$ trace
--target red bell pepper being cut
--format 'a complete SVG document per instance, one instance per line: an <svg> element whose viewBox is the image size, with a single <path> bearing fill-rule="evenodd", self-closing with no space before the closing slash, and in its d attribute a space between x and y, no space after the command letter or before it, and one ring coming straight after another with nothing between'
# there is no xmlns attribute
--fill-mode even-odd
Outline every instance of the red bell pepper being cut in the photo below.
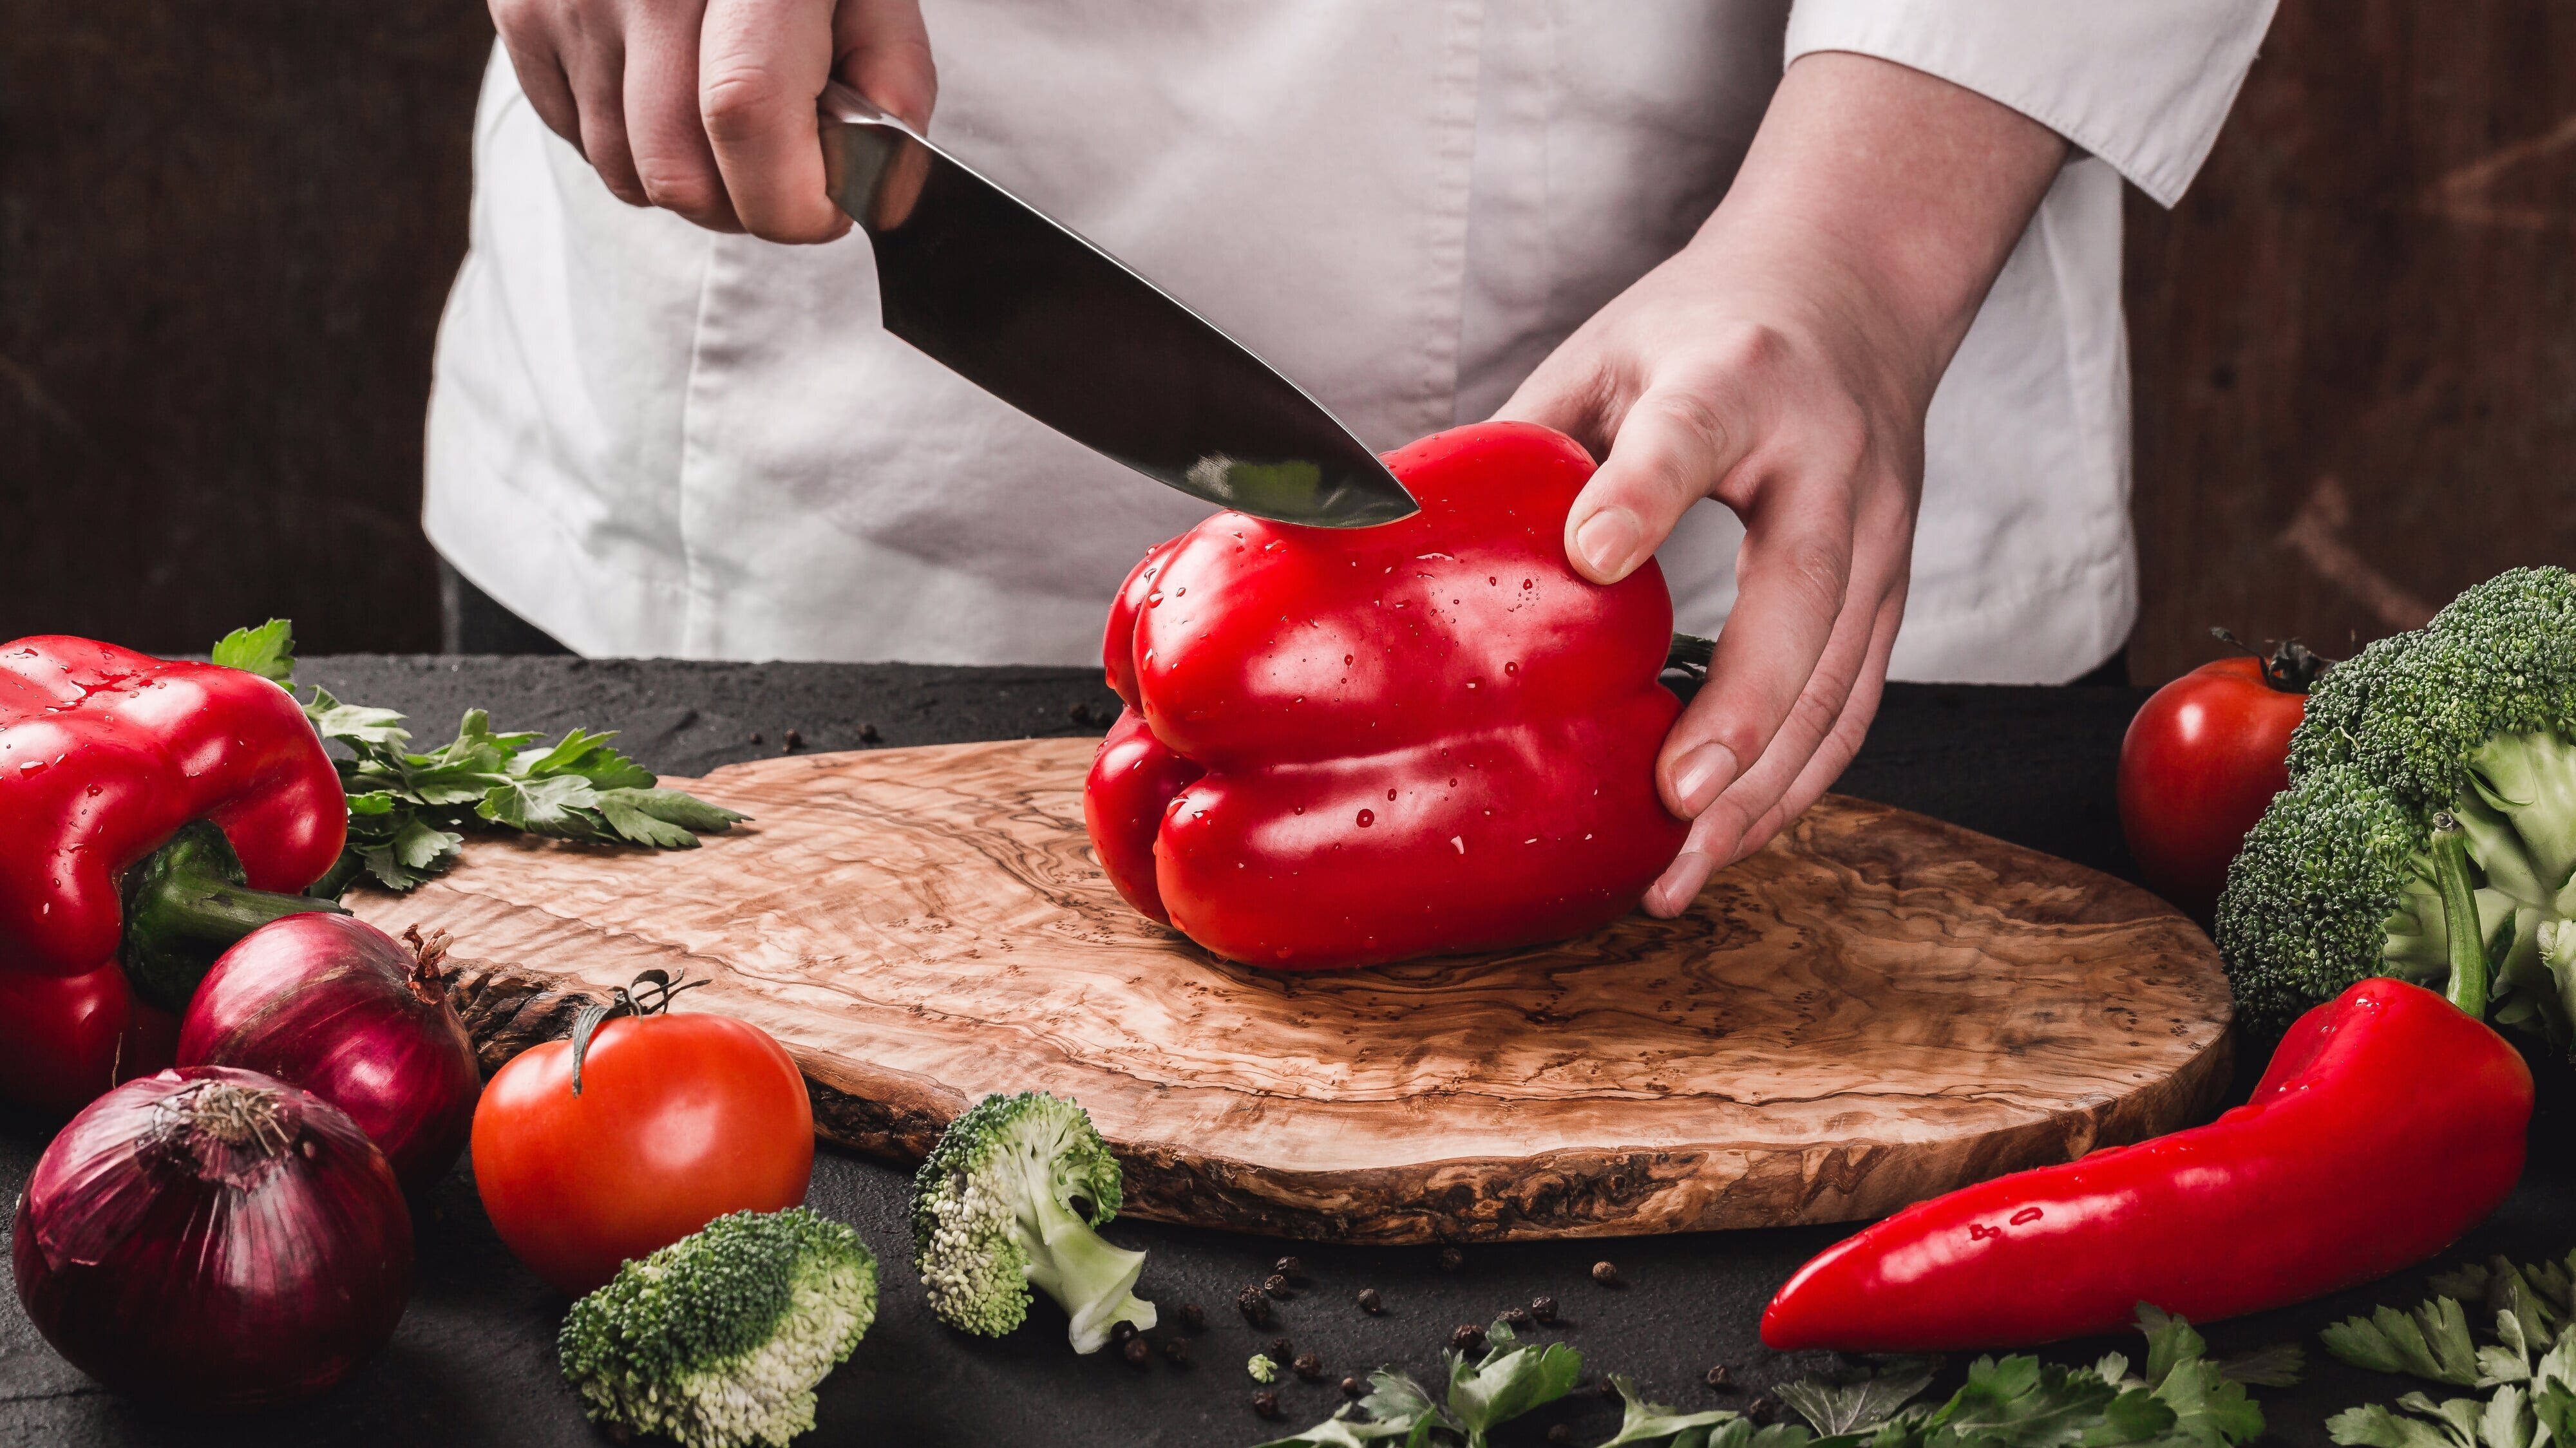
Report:
<svg viewBox="0 0 2576 1448"><path fill-rule="evenodd" d="M1670 596L1653 562L1607 588L1582 579L1563 558L1564 521L1594 464L1574 441L1535 425L1499 422L1453 429L1389 454L1387 463L1422 505L1414 517L1366 530L1316 529L1221 513L1146 555L1112 607L1104 652L1110 683L1128 707L1101 749L1085 790L1085 819L1104 867L1128 901L1223 957L1286 971L1354 967L1425 954L1501 948L1577 935L1628 911L1679 849L1686 830L1657 797L1653 761L1681 703L1657 681L1672 645Z"/></svg>
<svg viewBox="0 0 2576 1448"><path fill-rule="evenodd" d="M121 1080L166 1067L176 1038L175 1014L215 956L249 930L281 915L339 907L295 893L321 877L339 854L348 819L340 782L314 730L288 692L258 675L214 665L166 661L86 639L35 636L0 646L0 1095L45 1109L72 1110Z"/></svg>
<svg viewBox="0 0 2576 1448"><path fill-rule="evenodd" d="M2248 1103L2197 1129L1986 1182L1911 1207L1837 1244L1805 1265L1777 1294L1763 1315L1762 1340L1776 1350L1920 1351L2017 1346L2121 1329L2143 1301L2199 1323L2290 1304L2381 1276L2437 1253L2496 1207L2520 1177L2535 1089L2524 1059L2494 1031L2429 990L2391 978L2372 978L2306 1013L2285 1036Z"/></svg>

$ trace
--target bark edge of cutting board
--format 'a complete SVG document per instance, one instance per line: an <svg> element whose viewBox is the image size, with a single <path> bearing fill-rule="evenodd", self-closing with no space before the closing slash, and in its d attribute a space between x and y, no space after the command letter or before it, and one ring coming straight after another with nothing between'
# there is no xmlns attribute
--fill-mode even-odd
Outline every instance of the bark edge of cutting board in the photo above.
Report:
<svg viewBox="0 0 2576 1448"><path fill-rule="evenodd" d="M752 1018L787 1044L812 1085L819 1134L864 1153L915 1161L954 1115L987 1091L1046 1088L1083 1101L1124 1163L1127 1215L1290 1237L1387 1244L1621 1235L1863 1219L1982 1178L2173 1130L2213 1108L2230 1081L2230 995L2213 947L2185 918L2145 891L2071 863L1887 806L1829 795L1762 852L1720 873L1678 920L1628 919L1556 946L1325 976L1279 976L1219 961L1127 909L1090 859L1078 801L1094 740L1053 739L775 757L672 783L755 817L697 851L659 853L508 838L469 840L460 866L408 896L353 892L357 913L393 931L416 921L453 933L451 990L489 1070L527 1046L567 1035L574 1010L652 966L715 979L681 1004Z"/></svg>

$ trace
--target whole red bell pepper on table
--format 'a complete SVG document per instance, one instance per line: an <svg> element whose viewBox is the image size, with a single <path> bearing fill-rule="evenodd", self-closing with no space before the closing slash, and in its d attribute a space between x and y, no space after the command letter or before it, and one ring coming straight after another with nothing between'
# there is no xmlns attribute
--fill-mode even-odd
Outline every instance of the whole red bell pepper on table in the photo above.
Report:
<svg viewBox="0 0 2576 1448"><path fill-rule="evenodd" d="M1798 1271L1766 1308L1761 1337L1774 1350L1920 1351L2019 1346L2122 1329L2142 1301L2200 1323L2291 1304L2379 1277L2437 1253L2496 1208L2523 1168L2535 1087L2525 1061L2499 1034L2437 994L2394 978L2372 978L2305 1014L2283 1038L2248 1103L2199 1128L1978 1184L1908 1208L1829 1248Z"/></svg>
<svg viewBox="0 0 2576 1448"><path fill-rule="evenodd" d="M1687 826L1666 812L1654 788L1654 757L1681 704L1658 680L1673 642L1671 598L1653 562L1607 588L1581 578L1563 558L1564 521L1594 464L1570 438L1530 424L1502 423L1455 428L1387 455L1422 511L1397 523L1359 530L1313 529L1222 512L1146 555L1112 607L1104 650L1109 682L1128 706L1102 747L1085 789L1086 822L1105 869L1131 904L1227 958L1286 971L1354 967L1424 954L1501 948L1576 935L1628 911L1679 849Z"/></svg>
<svg viewBox="0 0 2576 1448"><path fill-rule="evenodd" d="M0 1096L54 1112L77 1108L117 1081L166 1067L177 1036L174 1016L217 954L253 927L283 915L339 907L297 894L329 870L346 838L346 801L332 763L296 701L281 686L248 672L205 664L166 661L86 639L35 636L0 645Z"/></svg>

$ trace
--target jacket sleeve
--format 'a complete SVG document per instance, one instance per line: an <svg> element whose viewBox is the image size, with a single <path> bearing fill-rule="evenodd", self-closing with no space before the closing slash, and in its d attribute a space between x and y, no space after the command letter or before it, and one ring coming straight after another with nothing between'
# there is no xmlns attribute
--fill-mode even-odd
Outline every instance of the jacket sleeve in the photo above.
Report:
<svg viewBox="0 0 2576 1448"><path fill-rule="evenodd" d="M1819 51L1855 52L1897 62L1978 92L2049 126L2078 148L2100 157L2162 205L2176 203L2210 150L2272 17L2276 0L2111 0L2107 3L2072 3L2068 0L1796 0L1787 28L1786 60Z"/></svg>

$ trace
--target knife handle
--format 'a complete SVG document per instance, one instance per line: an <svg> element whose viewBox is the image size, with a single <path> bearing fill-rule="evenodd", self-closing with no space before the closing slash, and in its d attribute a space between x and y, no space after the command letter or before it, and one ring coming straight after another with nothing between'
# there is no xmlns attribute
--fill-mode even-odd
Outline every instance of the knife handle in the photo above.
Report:
<svg viewBox="0 0 2576 1448"><path fill-rule="evenodd" d="M840 208L873 236L899 227L909 218L929 173L932 156L926 141L909 125L873 104L852 87L832 80L818 99L818 129L823 155L827 193Z"/></svg>

